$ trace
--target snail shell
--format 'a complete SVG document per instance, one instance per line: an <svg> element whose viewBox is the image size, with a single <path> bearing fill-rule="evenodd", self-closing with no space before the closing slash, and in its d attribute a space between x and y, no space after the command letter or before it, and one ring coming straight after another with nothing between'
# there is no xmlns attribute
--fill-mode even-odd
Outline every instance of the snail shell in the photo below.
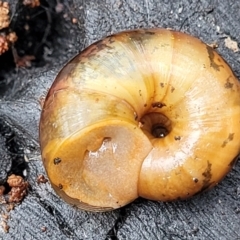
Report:
<svg viewBox="0 0 240 240"><path fill-rule="evenodd" d="M91 45L73 59L61 70L49 91L42 112L40 126L40 140L43 162L52 185L56 192L69 203L90 211L105 211L121 207L140 196L148 199L166 201L188 198L217 184L231 169L233 161L240 152L240 84L225 61L211 48L196 38L180 32L161 29L148 29L127 31L112 35Z"/></svg>

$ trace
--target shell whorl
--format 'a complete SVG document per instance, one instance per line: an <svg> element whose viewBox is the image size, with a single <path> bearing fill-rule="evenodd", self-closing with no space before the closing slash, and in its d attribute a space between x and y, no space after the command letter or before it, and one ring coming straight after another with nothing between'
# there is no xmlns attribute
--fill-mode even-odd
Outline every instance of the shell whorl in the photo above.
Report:
<svg viewBox="0 0 240 240"><path fill-rule="evenodd" d="M230 171L233 159L240 153L240 84L225 61L211 48L196 38L179 32L162 29L147 29L126 31L110 36L91 45L67 64L60 72L49 91L43 108L40 125L40 140L44 165L54 189L67 201L87 210L102 211L120 207L141 196L149 199L166 201L187 198L215 185ZM57 165L56 159L61 159Z"/></svg>

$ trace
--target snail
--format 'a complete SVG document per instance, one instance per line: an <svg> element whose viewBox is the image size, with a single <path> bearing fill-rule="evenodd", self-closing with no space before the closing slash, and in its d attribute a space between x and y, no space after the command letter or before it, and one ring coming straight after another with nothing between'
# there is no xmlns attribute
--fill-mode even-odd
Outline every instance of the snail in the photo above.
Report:
<svg viewBox="0 0 240 240"><path fill-rule="evenodd" d="M40 144L43 163L53 188L65 201L82 209L92 211L106 211L119 208L133 201L140 196L151 200L168 201L188 198L214 186L229 172L240 151L240 84L226 62L213 49L196 38L187 34L167 29L137 29L114 34L92 44L71 60L60 72L53 83L46 97L40 120Z"/></svg>

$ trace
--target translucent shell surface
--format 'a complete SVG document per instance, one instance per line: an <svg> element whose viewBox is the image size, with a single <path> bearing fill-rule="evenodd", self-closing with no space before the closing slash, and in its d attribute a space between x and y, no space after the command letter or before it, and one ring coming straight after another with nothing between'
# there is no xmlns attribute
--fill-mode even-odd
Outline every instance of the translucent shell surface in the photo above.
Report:
<svg viewBox="0 0 240 240"><path fill-rule="evenodd" d="M42 112L40 124L40 140L43 162L49 178L56 192L68 202L86 210L95 211L105 211L118 208L132 201L140 196L148 199L166 201L187 198L215 185L230 171L234 160L240 152L240 84L225 61L210 47L194 37L179 32L162 29L148 29L122 32L108 37L91 45L73 59L61 70L48 93Z"/></svg>

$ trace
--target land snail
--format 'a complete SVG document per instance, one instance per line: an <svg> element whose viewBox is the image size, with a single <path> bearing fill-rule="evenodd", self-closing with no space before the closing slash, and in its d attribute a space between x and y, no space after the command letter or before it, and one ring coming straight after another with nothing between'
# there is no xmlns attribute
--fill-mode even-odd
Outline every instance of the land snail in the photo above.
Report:
<svg viewBox="0 0 240 240"><path fill-rule="evenodd" d="M53 83L46 97L40 120L40 146L44 165L53 188L65 201L82 209L92 211L106 211L119 208L131 202L140 196L151 200L166 201L185 199L214 186L229 172L240 151L240 84L226 62L210 47L194 37L180 32L163 29L141 29L121 32L107 37L89 46L67 64L60 72Z"/></svg>

